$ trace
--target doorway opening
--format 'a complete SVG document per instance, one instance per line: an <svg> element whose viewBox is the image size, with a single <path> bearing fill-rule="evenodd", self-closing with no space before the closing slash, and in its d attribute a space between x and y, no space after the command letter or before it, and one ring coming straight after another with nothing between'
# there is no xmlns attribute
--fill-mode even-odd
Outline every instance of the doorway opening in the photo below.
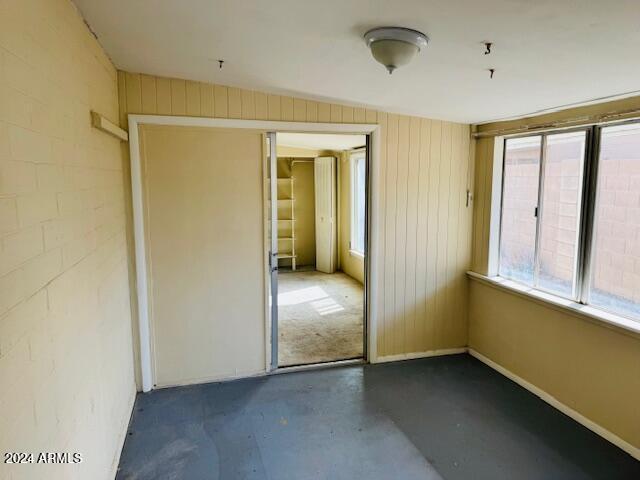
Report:
<svg viewBox="0 0 640 480"><path fill-rule="evenodd" d="M271 198L277 198L276 217L271 229L277 237L272 239L272 245L277 247L277 263L273 280L277 282L277 302L274 310L276 333L271 339L276 342L277 367L288 367L366 358L366 330L365 293L367 248L368 160L366 135L280 132L275 134L276 182L272 184Z"/></svg>

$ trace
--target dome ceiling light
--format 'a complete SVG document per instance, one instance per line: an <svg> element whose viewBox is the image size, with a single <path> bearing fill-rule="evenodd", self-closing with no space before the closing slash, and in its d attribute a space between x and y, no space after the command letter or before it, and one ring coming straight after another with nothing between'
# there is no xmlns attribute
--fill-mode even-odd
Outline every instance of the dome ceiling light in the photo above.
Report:
<svg viewBox="0 0 640 480"><path fill-rule="evenodd" d="M370 30L364 34L364 38L374 57L378 62L384 65L390 74L397 68L410 62L422 48L426 47L429 39L426 35L418 31L401 27L379 27Z"/></svg>

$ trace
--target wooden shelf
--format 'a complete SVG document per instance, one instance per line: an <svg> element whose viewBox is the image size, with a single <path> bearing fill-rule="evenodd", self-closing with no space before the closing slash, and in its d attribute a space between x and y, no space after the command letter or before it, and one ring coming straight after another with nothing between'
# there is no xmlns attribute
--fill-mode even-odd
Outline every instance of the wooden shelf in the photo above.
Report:
<svg viewBox="0 0 640 480"><path fill-rule="evenodd" d="M288 218L277 218L278 228L277 236L278 243L286 242L287 252L282 252L277 255L278 260L283 259L291 260L292 271L296 269L296 259L295 216L294 179L291 175L291 177L281 177L277 178L277 192L272 192L276 197L278 212L278 217L290 217ZM272 199L270 199L268 204L272 205Z"/></svg>

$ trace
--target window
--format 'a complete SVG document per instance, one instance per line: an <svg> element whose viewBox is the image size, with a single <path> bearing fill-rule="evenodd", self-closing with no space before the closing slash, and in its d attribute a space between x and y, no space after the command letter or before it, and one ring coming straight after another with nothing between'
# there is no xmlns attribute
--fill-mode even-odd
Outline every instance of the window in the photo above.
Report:
<svg viewBox="0 0 640 480"><path fill-rule="evenodd" d="M501 276L559 296L633 318L640 321L640 122L620 125L587 128L507 139L504 146L502 197L498 272Z"/></svg>
<svg viewBox="0 0 640 480"><path fill-rule="evenodd" d="M350 158L351 168L351 230L350 251L358 255L364 256L365 248L365 230L366 178L366 157L364 151L358 151L351 154Z"/></svg>
<svg viewBox="0 0 640 480"><path fill-rule="evenodd" d="M602 128L600 139L600 152L598 165L592 255L590 270L590 285L588 302L595 306L633 317L640 320L640 123Z"/></svg>

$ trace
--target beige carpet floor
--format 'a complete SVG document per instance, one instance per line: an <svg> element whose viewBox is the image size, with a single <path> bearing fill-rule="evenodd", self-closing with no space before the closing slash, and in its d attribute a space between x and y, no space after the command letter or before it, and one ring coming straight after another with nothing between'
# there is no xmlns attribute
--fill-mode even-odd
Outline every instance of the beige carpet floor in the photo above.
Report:
<svg viewBox="0 0 640 480"><path fill-rule="evenodd" d="M295 272L281 272L278 278L279 335L278 354L278 366L288 366L331 361L363 357L363 306L364 298L363 285L342 272L327 274L315 271L299 271Z"/></svg>

